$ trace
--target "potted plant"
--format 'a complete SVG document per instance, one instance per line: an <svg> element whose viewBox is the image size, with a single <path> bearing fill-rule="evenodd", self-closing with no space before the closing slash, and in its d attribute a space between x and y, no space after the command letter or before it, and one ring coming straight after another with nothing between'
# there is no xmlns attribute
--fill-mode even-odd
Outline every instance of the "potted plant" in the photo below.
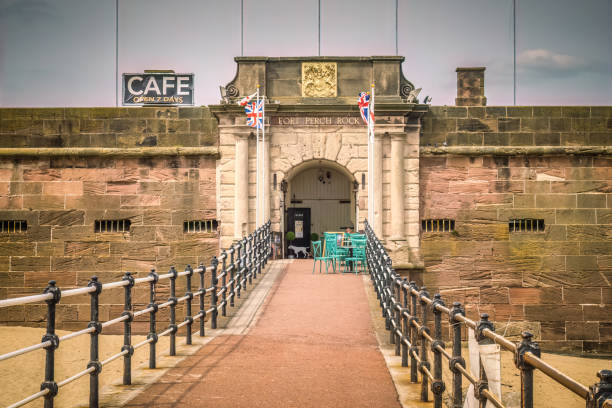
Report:
<svg viewBox="0 0 612 408"><path fill-rule="evenodd" d="M285 237L288 242L288 245L291 245L292 241L296 240L295 239L295 233L292 231L288 231L290 232L287 232ZM288 253L288 250L287 252L287 256L289 259L293 259L296 257L293 255Z"/></svg>

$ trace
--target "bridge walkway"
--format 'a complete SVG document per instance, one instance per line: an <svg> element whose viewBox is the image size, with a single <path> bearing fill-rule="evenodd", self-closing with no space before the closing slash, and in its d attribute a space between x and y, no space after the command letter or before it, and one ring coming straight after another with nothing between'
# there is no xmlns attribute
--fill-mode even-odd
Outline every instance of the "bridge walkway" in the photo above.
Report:
<svg viewBox="0 0 612 408"><path fill-rule="evenodd" d="M252 315L233 329L225 330L193 355L186 358L128 403L126 407L192 407L213 406L217 408L232 407L382 407L387 408L400 407L396 390L376 340L362 276L351 274L312 274L312 260L296 260L279 269L279 262L273 262L271 270L278 269L276 276L256 318Z"/></svg>

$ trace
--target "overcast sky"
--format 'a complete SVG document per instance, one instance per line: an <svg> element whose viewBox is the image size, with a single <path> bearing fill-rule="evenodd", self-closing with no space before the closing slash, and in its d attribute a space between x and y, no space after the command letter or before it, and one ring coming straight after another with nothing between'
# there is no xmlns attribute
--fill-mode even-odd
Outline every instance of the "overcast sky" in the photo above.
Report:
<svg viewBox="0 0 612 408"><path fill-rule="evenodd" d="M74 106L115 106L116 20L116 0L0 0L0 107ZM486 66L485 90L489 105L509 105L513 103L513 53L512 0L399 0L398 53L406 57L402 70L408 79L423 90L421 96L431 95L434 105L454 104L456 93L456 66ZM612 105L612 0L517 0L517 105ZM170 69L195 73L195 100L197 105L219 103L219 87L230 81L235 75L234 57L241 55L241 35L240 0L118 0L118 72L141 72L146 69ZM321 0L321 55L344 56L394 55L396 51L395 0ZM318 0L244 0L244 55L295 56L318 54Z"/></svg>

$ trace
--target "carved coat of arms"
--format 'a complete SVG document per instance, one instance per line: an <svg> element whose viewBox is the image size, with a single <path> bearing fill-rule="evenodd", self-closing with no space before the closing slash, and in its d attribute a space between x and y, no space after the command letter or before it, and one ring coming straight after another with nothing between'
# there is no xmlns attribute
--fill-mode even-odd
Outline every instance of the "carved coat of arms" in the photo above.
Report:
<svg viewBox="0 0 612 408"><path fill-rule="evenodd" d="M311 63L307 62L302 62L302 97L337 97L337 63L333 62L315 62Z"/></svg>

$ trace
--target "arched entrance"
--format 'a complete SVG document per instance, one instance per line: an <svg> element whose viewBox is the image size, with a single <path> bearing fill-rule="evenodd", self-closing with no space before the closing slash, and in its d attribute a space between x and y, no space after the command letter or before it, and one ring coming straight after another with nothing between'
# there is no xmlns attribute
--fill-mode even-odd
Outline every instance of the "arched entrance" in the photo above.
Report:
<svg viewBox="0 0 612 408"><path fill-rule="evenodd" d="M315 233L320 237L327 231L343 231L350 227L354 229L358 219L356 201L357 183L353 176L346 168L332 161L320 159L305 162L293 168L287 175L287 190L285 200L285 235L290 231L294 232L296 239L292 242L292 246L310 248L311 234ZM287 251L288 256L294 251Z"/></svg>

